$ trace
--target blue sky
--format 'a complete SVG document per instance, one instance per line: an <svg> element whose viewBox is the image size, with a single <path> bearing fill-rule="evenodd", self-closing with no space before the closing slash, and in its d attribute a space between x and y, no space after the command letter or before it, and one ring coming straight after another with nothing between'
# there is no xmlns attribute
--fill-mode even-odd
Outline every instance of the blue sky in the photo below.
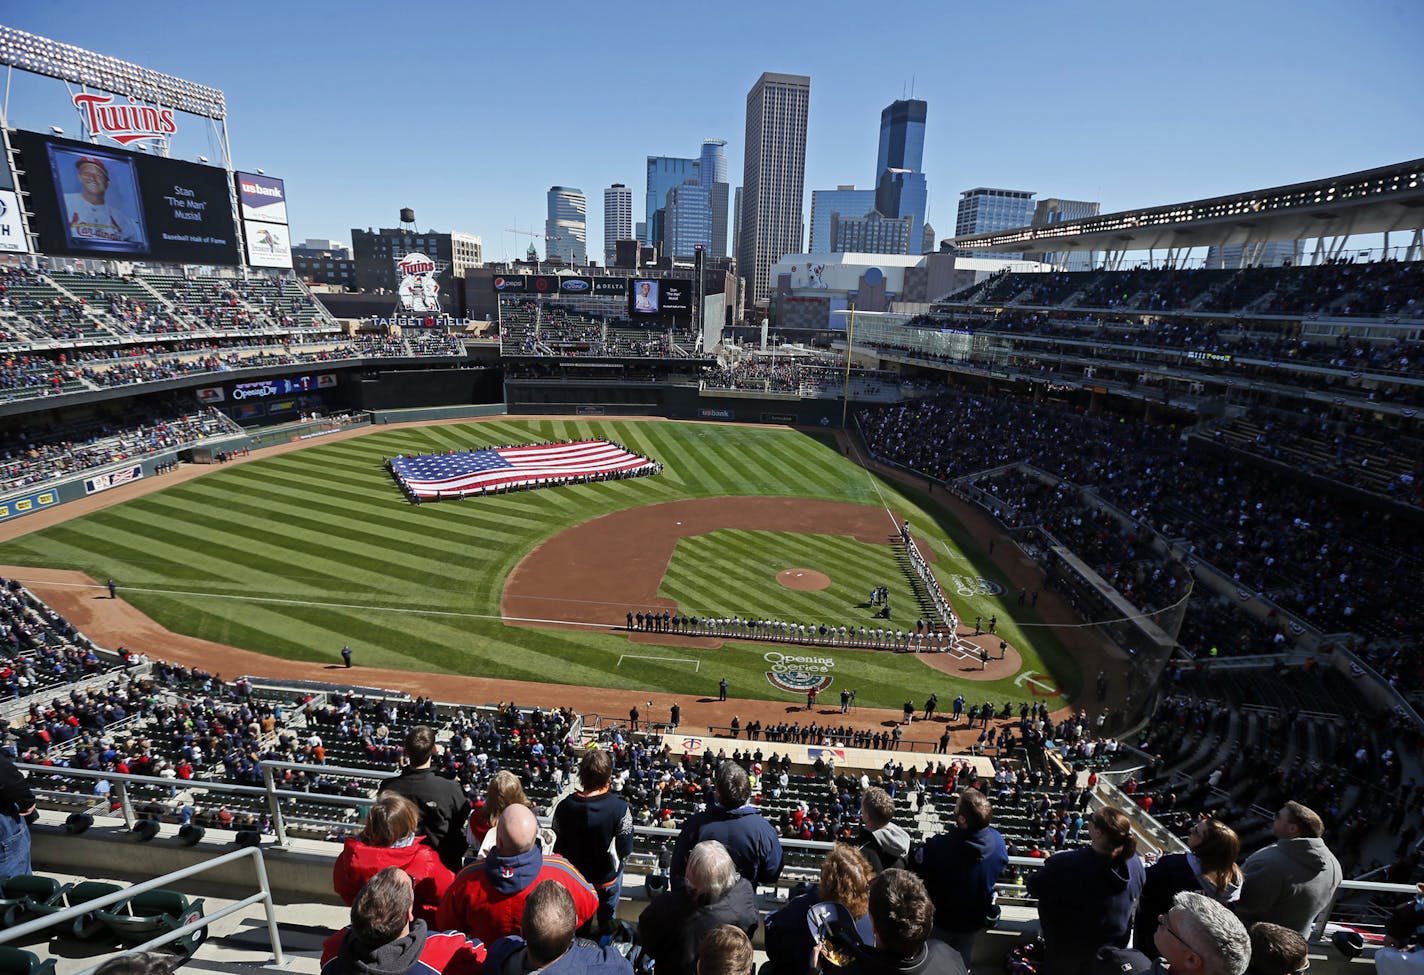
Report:
<svg viewBox="0 0 1424 975"><path fill-rule="evenodd" d="M810 189L872 184L880 109L911 92L929 103L924 167L930 188L929 219L942 237L951 233L959 191L984 184L1102 202L1106 211L1166 203L1332 175L1424 156L1424 4L1414 0L1163 2L865 3L546 3L533 6L464 3L194 2L0 0L0 22L225 90L234 163L286 179L293 236L349 239L350 227L394 226L400 206L412 206L421 227L480 234L489 260L522 253L530 239L505 230L541 228L550 185L580 186L589 198L589 256L602 252L602 188L619 181L633 187L635 220L642 220L646 155L696 155L703 137L725 137L732 183L741 181L746 92L763 70L808 74L812 79L807 160L807 221ZM79 130L61 84L14 76L9 121L19 128ZM213 138L198 119L184 117L174 156L216 158Z"/></svg>

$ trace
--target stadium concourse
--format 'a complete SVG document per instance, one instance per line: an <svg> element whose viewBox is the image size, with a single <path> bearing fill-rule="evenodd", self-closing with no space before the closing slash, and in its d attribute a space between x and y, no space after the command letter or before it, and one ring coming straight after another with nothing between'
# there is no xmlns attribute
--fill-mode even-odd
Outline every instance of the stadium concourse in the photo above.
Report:
<svg viewBox="0 0 1424 975"><path fill-rule="evenodd" d="M726 702L717 700L717 675L709 670L707 692L698 698L651 691L596 688L365 667L357 658L349 671L339 665L290 660L172 633L124 601L122 580L118 580L118 600L106 599L104 583L78 572L19 566L0 566L0 575L22 584L102 647L123 647L189 667L210 668L228 676L257 675L271 679L345 683L385 688L442 700L478 702L517 701L520 705L554 707L572 705L582 713L600 712L605 721L618 724L636 706L645 721L664 723L673 702L681 708L681 728L689 734L704 734L711 728L727 729L734 718L771 725L784 721L884 730L902 722L902 710L857 706L842 716L836 687L808 713L803 698L781 702L734 697ZM84 499L40 511L20 520L0 522L1 543L216 471L216 466L184 465L168 476L139 480ZM1115 687L1121 687L1126 661L1110 643L1077 626L1073 609L1051 592L1039 605L1045 621L1065 623L1062 640L1084 669L1103 670ZM933 723L916 722L904 730L901 746L907 754L916 742L921 753L937 750L941 733L950 732L950 750L966 750L980 743L980 731L949 723L947 706ZM1016 657L999 661L997 649L992 660L982 667L977 661L962 666L942 654L925 655L926 664L957 680L996 680L1016 672ZM997 565L1014 584L1036 586L1039 576L1032 563L1009 545L996 550ZM951 508L986 548L996 529L981 511L948 494L937 499ZM241 464L298 450L308 444L297 441L276 444L230 462ZM322 437L322 443L366 435L372 428L356 428ZM656 643L671 645L696 638L657 633ZM1092 716L1114 705L1112 699L1085 704ZM400 423L381 426L381 430L399 429ZM925 701L914 699L917 716ZM1070 711L1066 707L1054 714L1060 718ZM905 476L886 467L888 476ZM961 627L966 637L973 629Z"/></svg>

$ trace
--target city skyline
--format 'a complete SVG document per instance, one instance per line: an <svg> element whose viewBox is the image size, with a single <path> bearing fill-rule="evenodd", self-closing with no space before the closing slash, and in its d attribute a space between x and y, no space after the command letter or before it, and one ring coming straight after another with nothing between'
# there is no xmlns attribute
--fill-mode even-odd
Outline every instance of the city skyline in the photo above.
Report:
<svg viewBox="0 0 1424 975"><path fill-rule="evenodd" d="M65 6L30 4L4 17L9 25L225 90L234 166L286 179L294 238L348 239L351 228L393 226L400 206L414 207L419 228L478 234L488 261L522 256L529 238L506 230L540 231L550 185L643 187L639 169L648 154L692 150L709 136L727 136L727 158L740 157L745 93L763 71L808 75L815 89L808 122L805 187L866 186L865 161L875 158L874 119L895 99L924 99L934 120L923 145L930 196L925 217L948 237L960 192L976 186L1028 186L1045 196L1100 201L1105 213L1336 175L1417 157L1424 110L1417 102L1424 66L1409 40L1424 35L1424 7L1383 2L1325 3L1197 4L1185 9L1106 2L1065 9L1043 1L1003 10L915 7L885 25L856 23L860 53L850 62L833 38L862 8L831 1L814 24L793 12L734 2L725 18L658 10L666 35L696 38L665 52L698 85L653 84L638 61L603 54L542 67L533 82L521 81L517 101L549 109L512 124L513 79L526 78L533 37L472 48L478 13L439 2L428 12L444 24L415 53L391 47L393 13L374 3L248 6L236 29L222 10L139 0L122 11L84 0ZM15 73L8 122L19 129L78 128L61 83ZM617 50L620 17L573 18L590 51ZM185 116L174 156L221 158L200 120ZM637 107L614 112L582 106L570 96L629 87L638 90ZM261 35L265 70L253 71L252 48L240 39L258 24L273 26ZM1331 23L1328 67L1320 67L1319 24ZM755 16L757 37L793 37L795 45L757 43L744 24ZM587 235L602 241L602 207L588 213ZM338 10L344 26L340 41L322 42ZM944 37L990 37L984 45L947 46ZM1034 50L1020 43L1030 32L1053 42ZM733 196L742 178L735 161L728 178ZM809 227L810 193L804 193L801 220ZM1256 71L1271 84L1243 84Z"/></svg>

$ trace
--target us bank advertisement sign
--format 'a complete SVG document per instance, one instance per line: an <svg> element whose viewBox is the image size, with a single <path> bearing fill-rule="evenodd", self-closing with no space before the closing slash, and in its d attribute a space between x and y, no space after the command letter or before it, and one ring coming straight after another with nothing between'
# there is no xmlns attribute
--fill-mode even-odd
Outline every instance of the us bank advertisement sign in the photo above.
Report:
<svg viewBox="0 0 1424 975"><path fill-rule="evenodd" d="M284 224L289 224L284 184L282 180L262 175L238 172L234 174L241 206L241 216L245 220Z"/></svg>

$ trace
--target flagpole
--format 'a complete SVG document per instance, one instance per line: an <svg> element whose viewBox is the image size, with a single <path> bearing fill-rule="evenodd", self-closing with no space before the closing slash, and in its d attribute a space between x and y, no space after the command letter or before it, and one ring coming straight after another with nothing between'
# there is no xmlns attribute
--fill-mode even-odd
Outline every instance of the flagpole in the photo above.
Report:
<svg viewBox="0 0 1424 975"><path fill-rule="evenodd" d="M841 427L845 430L848 408L848 390L855 317L855 296L851 295L849 305L850 309L846 357L843 388L843 407Z"/></svg>

